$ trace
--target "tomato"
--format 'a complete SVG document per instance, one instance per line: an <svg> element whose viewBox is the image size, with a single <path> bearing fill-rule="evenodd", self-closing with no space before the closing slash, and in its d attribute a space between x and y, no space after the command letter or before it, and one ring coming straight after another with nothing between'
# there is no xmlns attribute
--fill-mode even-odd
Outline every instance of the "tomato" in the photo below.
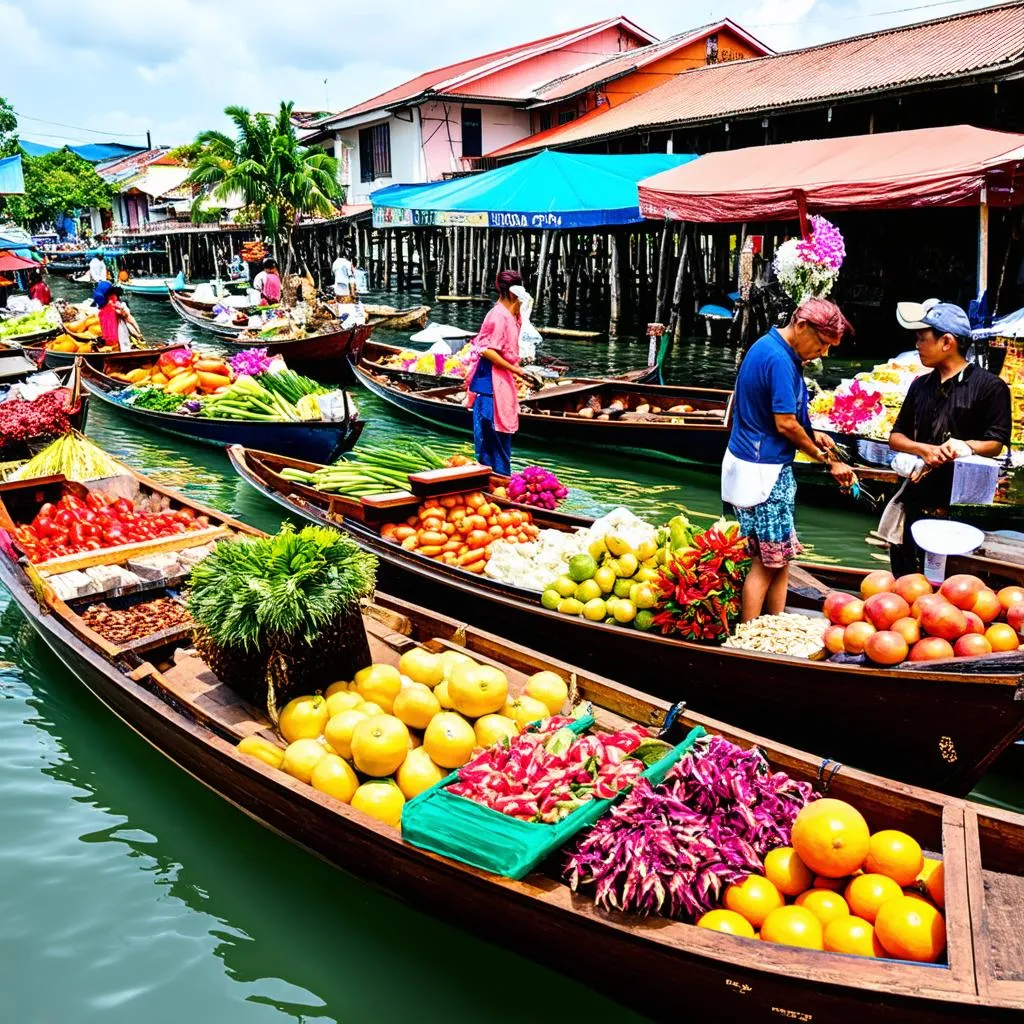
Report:
<svg viewBox="0 0 1024 1024"><path fill-rule="evenodd" d="M124 498L120 498L115 501L111 507L115 511L120 515L124 515L135 511L134 506L131 502Z"/></svg>
<svg viewBox="0 0 1024 1024"><path fill-rule="evenodd" d="M103 536L110 546L125 543L127 537L121 527L112 526L104 531Z"/></svg>
<svg viewBox="0 0 1024 1024"><path fill-rule="evenodd" d="M105 508L106 504L103 498L98 492L90 491L86 498L86 502L91 509L98 510Z"/></svg>

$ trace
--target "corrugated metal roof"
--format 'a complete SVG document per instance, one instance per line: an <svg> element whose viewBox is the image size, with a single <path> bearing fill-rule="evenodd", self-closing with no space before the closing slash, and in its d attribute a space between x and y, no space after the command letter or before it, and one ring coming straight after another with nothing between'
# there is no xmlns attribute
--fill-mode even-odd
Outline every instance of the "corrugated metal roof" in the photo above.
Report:
<svg viewBox="0 0 1024 1024"><path fill-rule="evenodd" d="M772 54L772 50L727 18L683 32L647 46L608 57L591 66L573 74L562 76L538 88L535 92L542 103L573 96L594 86L618 78L705 37L709 34L727 29L734 32L763 54Z"/></svg>
<svg viewBox="0 0 1024 1024"><path fill-rule="evenodd" d="M571 40L593 34L618 24L648 39L654 38L624 17L616 17L582 26L536 40L431 70L365 101L340 112L310 123L309 128L322 128L340 120L411 101L429 91L473 94L466 84L466 79L488 73L548 51Z"/></svg>
<svg viewBox="0 0 1024 1024"><path fill-rule="evenodd" d="M881 91L972 75L1024 59L1024 2L1017 2L845 39L805 49L691 70L644 94L613 107L602 107L578 120L487 154L499 157L528 152L544 147L578 145L611 135L655 128L692 124Z"/></svg>

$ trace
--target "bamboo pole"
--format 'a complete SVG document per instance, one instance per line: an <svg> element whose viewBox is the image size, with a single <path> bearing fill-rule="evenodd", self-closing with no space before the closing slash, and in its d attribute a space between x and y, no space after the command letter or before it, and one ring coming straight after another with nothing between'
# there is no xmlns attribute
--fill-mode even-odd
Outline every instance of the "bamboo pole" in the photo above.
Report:
<svg viewBox="0 0 1024 1024"><path fill-rule="evenodd" d="M672 299L672 305L668 329L674 340L679 336L680 313L682 302L686 268L688 259L689 241L689 234L686 230L686 226L684 223L680 230L682 242Z"/></svg>
<svg viewBox="0 0 1024 1024"><path fill-rule="evenodd" d="M542 308L544 294L545 280L550 242L552 231L543 231L541 237L540 250L537 275L536 294L536 307L538 311Z"/></svg>
<svg viewBox="0 0 1024 1024"><path fill-rule="evenodd" d="M621 295L621 281L619 247L618 239L614 231L609 234L608 241L609 267L609 296L610 302L609 335L617 335L621 311L620 307Z"/></svg>
<svg viewBox="0 0 1024 1024"><path fill-rule="evenodd" d="M669 253L670 223L667 219L663 225L658 262L658 273L656 289L656 297L655 322L664 323L668 296L667 291L667 275L666 271Z"/></svg>

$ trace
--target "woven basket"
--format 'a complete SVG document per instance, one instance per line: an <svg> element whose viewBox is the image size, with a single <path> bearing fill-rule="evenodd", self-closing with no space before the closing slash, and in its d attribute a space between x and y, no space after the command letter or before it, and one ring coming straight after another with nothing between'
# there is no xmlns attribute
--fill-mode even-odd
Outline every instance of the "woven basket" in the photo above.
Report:
<svg viewBox="0 0 1024 1024"><path fill-rule="evenodd" d="M358 605L324 628L311 646L305 640L271 636L257 651L228 649L217 645L202 628L195 629L194 638L196 649L218 678L251 704L263 710L276 722L278 710L294 697L324 689L338 679L350 680L358 670L371 664L369 645Z"/></svg>

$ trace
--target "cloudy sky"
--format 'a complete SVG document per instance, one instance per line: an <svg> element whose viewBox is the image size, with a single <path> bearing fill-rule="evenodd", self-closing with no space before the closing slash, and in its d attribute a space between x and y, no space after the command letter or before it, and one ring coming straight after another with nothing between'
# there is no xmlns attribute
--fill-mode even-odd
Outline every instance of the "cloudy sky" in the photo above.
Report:
<svg viewBox="0 0 1024 1024"><path fill-rule="evenodd" d="M310 0L222 0L213 4L196 0L106 0L96 5L75 0L34 0L30 3L0 2L5 47L0 72L0 91L18 110L22 137L51 145L112 139L142 145L149 129L155 144L177 144L191 139L199 129L225 126L222 107L232 103L269 111L282 99L293 99L297 109L342 109L428 69L623 12L661 38L727 15L776 49L788 49L986 5L978 0L723 0L719 3L667 0L530 0L502 5L471 0L376 0L341 4Z"/></svg>

